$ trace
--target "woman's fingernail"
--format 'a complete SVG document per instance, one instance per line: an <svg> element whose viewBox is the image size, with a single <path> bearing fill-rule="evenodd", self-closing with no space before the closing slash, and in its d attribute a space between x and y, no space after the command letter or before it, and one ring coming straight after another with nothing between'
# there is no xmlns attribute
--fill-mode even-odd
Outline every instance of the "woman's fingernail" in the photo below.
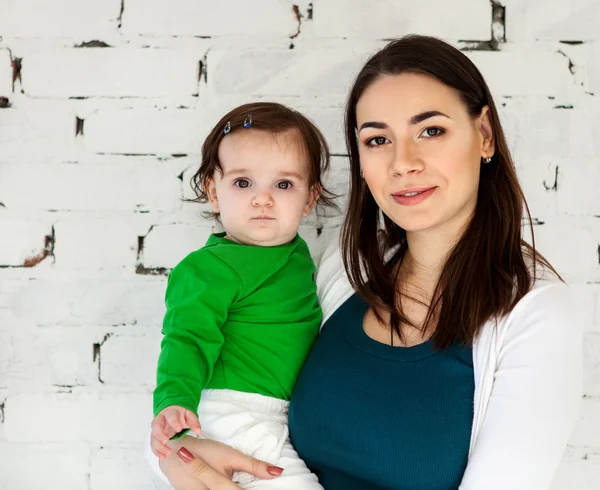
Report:
<svg viewBox="0 0 600 490"><path fill-rule="evenodd" d="M186 463L190 463L194 458L193 454L186 449L185 447L181 447L177 452L177 455Z"/></svg>
<svg viewBox="0 0 600 490"><path fill-rule="evenodd" d="M280 476L284 470L280 467L272 465L267 467L267 471L270 475L275 476Z"/></svg>

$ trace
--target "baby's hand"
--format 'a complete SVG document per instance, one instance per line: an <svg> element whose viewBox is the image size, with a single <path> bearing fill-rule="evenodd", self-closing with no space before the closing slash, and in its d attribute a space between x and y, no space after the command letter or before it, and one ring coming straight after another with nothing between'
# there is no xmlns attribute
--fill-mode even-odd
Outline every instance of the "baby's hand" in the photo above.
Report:
<svg viewBox="0 0 600 490"><path fill-rule="evenodd" d="M174 405L165 408L154 418L151 425L152 429L152 434L161 444L166 446L170 438L183 430L188 428L198 435L202 434L199 420L195 413L183 407Z"/></svg>

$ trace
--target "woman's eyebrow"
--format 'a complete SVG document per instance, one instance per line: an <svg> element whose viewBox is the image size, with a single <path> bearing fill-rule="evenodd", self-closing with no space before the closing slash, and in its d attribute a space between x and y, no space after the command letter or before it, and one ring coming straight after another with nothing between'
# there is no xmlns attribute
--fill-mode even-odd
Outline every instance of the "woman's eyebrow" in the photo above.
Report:
<svg viewBox="0 0 600 490"><path fill-rule="evenodd" d="M437 116L442 116L450 119L450 117L445 114L441 112L436 110L431 110L433 111L429 111L423 112L412 117L409 121L410 125L415 125L429 118Z"/></svg>
<svg viewBox="0 0 600 490"><path fill-rule="evenodd" d="M451 119L448 115L436 110L432 110L430 111L426 111L415 115L410 118L409 122L412 126L418 124L423 121L432 117L438 116L442 116ZM388 125L386 123L377 121L367 121L362 124L359 129L359 132L365 128L384 129L388 129Z"/></svg>
<svg viewBox="0 0 600 490"><path fill-rule="evenodd" d="M388 127L389 126L385 123L376 121L367 121L360 126L359 131L359 132L364 129L367 128L383 129L387 129Z"/></svg>

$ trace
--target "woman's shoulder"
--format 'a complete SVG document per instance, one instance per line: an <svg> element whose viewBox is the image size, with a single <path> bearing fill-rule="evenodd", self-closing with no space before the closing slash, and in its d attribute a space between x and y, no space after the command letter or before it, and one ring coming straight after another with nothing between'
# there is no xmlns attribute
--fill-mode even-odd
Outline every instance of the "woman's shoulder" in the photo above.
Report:
<svg viewBox="0 0 600 490"><path fill-rule="evenodd" d="M550 271L541 271L532 281L532 285L529 291L523 295L521 299L517 302L511 313L512 316L526 316L541 309L546 312L556 313L560 311L569 311L576 308L576 297L575 293L571 287Z"/></svg>
<svg viewBox="0 0 600 490"><path fill-rule="evenodd" d="M583 324L580 313L577 296L572 288L553 274L549 274L535 280L532 287L517 303L508 315L502 318L498 324L500 344L507 348L522 345L531 345L536 349L546 349L563 348L569 351L569 346L574 346L571 350L575 351L583 330Z"/></svg>

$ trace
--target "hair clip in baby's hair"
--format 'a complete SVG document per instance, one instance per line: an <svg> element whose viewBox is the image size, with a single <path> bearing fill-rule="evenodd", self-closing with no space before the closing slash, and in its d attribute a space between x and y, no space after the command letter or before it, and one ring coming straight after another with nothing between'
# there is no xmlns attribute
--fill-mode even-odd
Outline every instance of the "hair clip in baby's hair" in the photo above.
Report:
<svg viewBox="0 0 600 490"><path fill-rule="evenodd" d="M232 122L228 121L225 126L224 131L223 131L225 135L229 133L231 130L231 123Z"/></svg>
<svg viewBox="0 0 600 490"><path fill-rule="evenodd" d="M251 113L250 115L249 113L244 122L243 124L244 128L248 128L251 127L253 122Z"/></svg>

